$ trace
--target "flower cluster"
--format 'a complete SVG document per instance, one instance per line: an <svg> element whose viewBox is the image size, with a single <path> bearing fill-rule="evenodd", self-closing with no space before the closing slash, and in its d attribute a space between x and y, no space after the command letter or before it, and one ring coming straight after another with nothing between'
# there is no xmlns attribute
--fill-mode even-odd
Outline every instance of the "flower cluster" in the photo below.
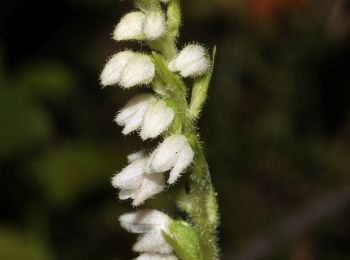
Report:
<svg viewBox="0 0 350 260"><path fill-rule="evenodd" d="M136 259L177 259L172 254L173 249L169 246L163 237L162 231L168 232L169 223L173 220L165 214L159 211L146 209L133 212L122 215L119 219L121 226L129 232L133 233L140 234L139 238L133 248L134 252L144 253Z"/></svg>
<svg viewBox="0 0 350 260"><path fill-rule="evenodd" d="M181 118L185 116L174 109L172 101L166 92L157 91L156 83L162 79L158 74L159 69L151 54L125 50L112 56L107 63L101 74L100 79L103 86L118 85L124 89L142 85L149 85L154 88L155 93L145 93L136 95L116 115L115 122L123 128L122 133L126 135L137 131L142 140L153 139L159 137L163 138L158 147L149 153L142 151L134 153L128 156L128 165L115 175L112 179L112 185L120 190L119 195L120 200L132 199L132 204L135 208L164 190L167 185L174 185L183 172L192 164L194 157L194 152L185 133L171 130L176 118ZM168 19L175 21L168 9L168 18L166 16L161 3L169 5L176 0L151 0L145 1L135 0L139 9L123 16L113 32L113 39L117 41L131 40L144 41L154 50L162 53L161 49L152 47L155 42L159 46L166 46L171 38L169 34L171 25ZM152 259L177 259L173 254L173 250L164 239L162 231L168 232L169 223L173 220L162 212L155 210L140 210L135 212L122 215L120 219L121 226L130 232L141 234L133 249L141 254L137 259L141 260ZM181 76L195 78L206 74L210 67L210 62L206 50L198 44L190 44L170 57L164 58L169 73L177 73ZM162 85L166 88L168 83L163 79ZM175 42L175 35L171 41Z"/></svg>

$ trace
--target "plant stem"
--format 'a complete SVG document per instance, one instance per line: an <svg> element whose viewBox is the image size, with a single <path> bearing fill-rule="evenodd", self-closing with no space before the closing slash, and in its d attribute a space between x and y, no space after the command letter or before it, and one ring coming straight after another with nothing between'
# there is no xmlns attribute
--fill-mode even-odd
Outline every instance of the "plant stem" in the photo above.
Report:
<svg viewBox="0 0 350 260"><path fill-rule="evenodd" d="M190 117L189 108L186 98L186 94L180 91L176 97L173 97L174 101L171 106L176 112L177 121L179 119L181 125L176 127L171 130L171 134L182 134L186 136L194 152L194 159L192 167L192 171L189 177L189 195L191 208L187 212L192 220L193 226L201 242L201 246L204 260L214 260L218 258L218 250L217 245L216 230L218 219L218 210L215 192L211 182L210 174L203 150L201 146L199 136L195 129L195 121Z"/></svg>

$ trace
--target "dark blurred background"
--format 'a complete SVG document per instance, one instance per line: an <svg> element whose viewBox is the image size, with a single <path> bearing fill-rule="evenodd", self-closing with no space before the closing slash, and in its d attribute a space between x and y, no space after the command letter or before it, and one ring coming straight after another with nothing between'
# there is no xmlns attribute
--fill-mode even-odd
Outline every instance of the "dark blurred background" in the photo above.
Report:
<svg viewBox="0 0 350 260"><path fill-rule="evenodd" d="M350 259L350 99L350 3L344 0L183 0L184 20L179 46L196 40L211 48L217 44L218 54L208 101L199 123L213 180L219 195L221 218L219 233L222 259L287 259L296 260L327 259ZM131 1L101 0L22 1L18 0L3 0L0 6L0 260L99 259L132 259L131 246L137 237L120 229L117 219L120 214L132 210L128 202L118 202L115 190L110 185L110 177L126 164L126 155L153 143L142 143L136 135L125 138L112 120L116 112L133 94L141 92L141 87L126 92L118 88L101 89L98 78L108 56L127 47L138 47L138 44L118 43L111 40L111 32L121 16L132 8ZM165 194L146 204L174 213L173 203Z"/></svg>

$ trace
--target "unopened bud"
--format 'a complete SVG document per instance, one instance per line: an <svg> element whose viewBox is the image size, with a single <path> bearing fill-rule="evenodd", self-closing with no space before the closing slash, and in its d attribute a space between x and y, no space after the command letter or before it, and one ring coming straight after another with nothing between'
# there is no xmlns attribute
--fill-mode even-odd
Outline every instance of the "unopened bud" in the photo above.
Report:
<svg viewBox="0 0 350 260"><path fill-rule="evenodd" d="M119 125L124 127L122 134L126 135L140 128L144 119L146 113L148 109L152 104L156 102L156 98L150 94L139 94L131 99L121 111L119 112L115 118L115 122Z"/></svg>
<svg viewBox="0 0 350 260"><path fill-rule="evenodd" d="M121 75L124 69L131 59L136 54L131 51L124 51L116 54L112 56L105 66L105 67L102 72L100 77L101 83L104 86L113 85L118 84L121 78Z"/></svg>
<svg viewBox="0 0 350 260"><path fill-rule="evenodd" d="M155 75L155 67L151 60L147 55L139 54L138 54L131 59L124 69L121 76L120 85L125 88L129 88L138 85L145 85L151 83Z"/></svg>
<svg viewBox="0 0 350 260"><path fill-rule="evenodd" d="M120 20L113 33L113 39L118 41L125 40L143 40L145 37L143 31L143 26L145 21L146 15L142 12L132 12L127 14Z"/></svg>
<svg viewBox="0 0 350 260"><path fill-rule="evenodd" d="M154 40L159 38L165 34L166 30L166 23L165 18L163 13L159 11L152 11L148 13L147 12L143 28L143 32L146 38L150 40Z"/></svg>
<svg viewBox="0 0 350 260"><path fill-rule="evenodd" d="M192 44L185 47L169 64L169 70L176 72L180 72L181 76L186 77L197 77L205 74L209 67L209 61L207 57L206 58L206 53L205 49L201 46L196 44Z"/></svg>
<svg viewBox="0 0 350 260"><path fill-rule="evenodd" d="M144 253L142 254L136 258L134 259L137 260L177 260L179 259L175 256L170 254L166 254L148 253Z"/></svg>
<svg viewBox="0 0 350 260"><path fill-rule="evenodd" d="M140 135L143 140L150 138L155 138L168 128L173 120L174 116L173 110L167 106L165 102L160 100L150 106L147 111L145 115L141 129Z"/></svg>

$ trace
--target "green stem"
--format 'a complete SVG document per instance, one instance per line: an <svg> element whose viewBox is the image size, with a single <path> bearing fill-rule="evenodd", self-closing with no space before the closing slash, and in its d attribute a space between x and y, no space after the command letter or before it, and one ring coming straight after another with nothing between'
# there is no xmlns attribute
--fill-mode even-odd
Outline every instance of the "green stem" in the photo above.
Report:
<svg viewBox="0 0 350 260"><path fill-rule="evenodd" d="M194 160L192 166L192 171L189 177L189 192L190 204L191 206L187 213L188 213L193 223L193 226L201 242L202 253L204 260L214 260L218 258L218 254L216 233L216 229L218 222L218 210L215 192L212 185L207 163L200 142L199 136L195 129L195 121L191 119L188 104L186 98L186 93L181 92L172 98L173 101L169 105L175 110L176 116L176 126L170 130L170 134L182 134L186 136L194 152Z"/></svg>
<svg viewBox="0 0 350 260"><path fill-rule="evenodd" d="M214 260L218 259L218 250L217 245L216 230L218 222L218 210L216 196L211 181L209 170L195 125L196 119L206 98L211 72L201 80L197 81L194 87L194 92L199 98L191 102L191 108L186 98L186 87L182 80L173 73L168 70L167 61L171 60L175 55L177 51L175 42L181 22L180 0L170 0L168 7L168 35L160 41L148 43L151 48L160 52L162 56L154 52L152 53L154 62L157 68L157 75L159 78L169 90L170 95L165 97L167 104L175 111L175 117L171 128L168 134L182 134L186 136L194 152L194 160L192 166L192 171L188 178L189 188L189 192L188 196L190 203L186 211L191 219L193 227L199 238L201 245L203 260Z"/></svg>

